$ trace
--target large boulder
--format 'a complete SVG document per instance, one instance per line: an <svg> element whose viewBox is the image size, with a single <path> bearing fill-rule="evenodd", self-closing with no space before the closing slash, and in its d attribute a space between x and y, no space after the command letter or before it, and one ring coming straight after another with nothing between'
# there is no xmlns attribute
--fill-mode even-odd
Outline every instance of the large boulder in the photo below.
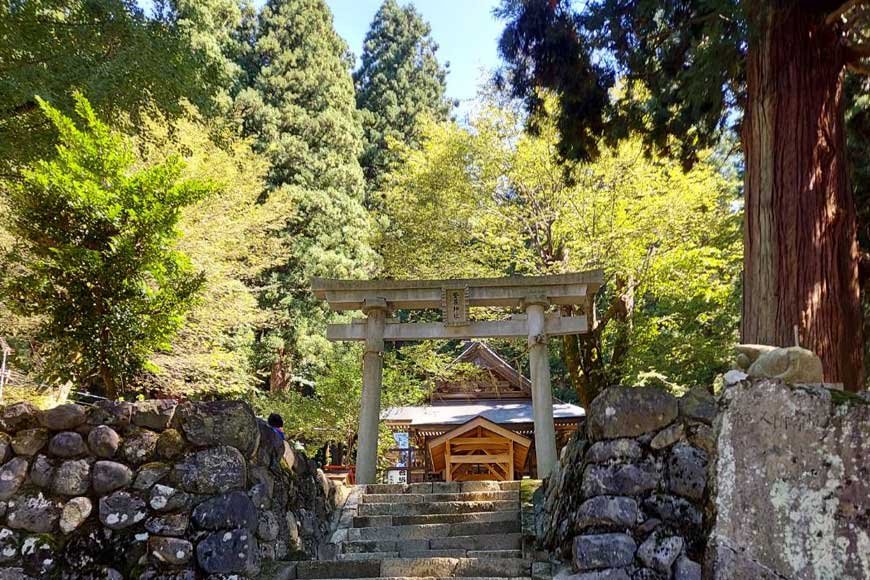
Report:
<svg viewBox="0 0 870 580"><path fill-rule="evenodd" d="M86 413L84 408L76 404L63 404L50 409L45 410L39 413L38 418L40 425L45 428L54 431L62 431L73 430L86 422Z"/></svg>
<svg viewBox="0 0 870 580"><path fill-rule="evenodd" d="M211 498L201 503L194 509L192 519L198 528L208 530L216 530L238 528L256 529L258 521L257 510L249 496L243 492L236 491Z"/></svg>
<svg viewBox="0 0 870 580"><path fill-rule="evenodd" d="M639 460L642 455L642 450L638 442L633 439L613 439L611 440L599 441L590 446L583 459L588 463L604 463L616 460L622 460L626 461Z"/></svg>
<svg viewBox="0 0 870 580"><path fill-rule="evenodd" d="M159 436L157 433L144 429L138 429L133 431L125 437L120 447L119 456L126 462L137 466L152 461L155 456L156 446Z"/></svg>
<svg viewBox="0 0 870 580"><path fill-rule="evenodd" d="M250 406L242 401L218 401L214 402L202 403L187 402L179 405L176 411L176 423L184 436L192 445L199 447L224 446L236 447L246 457L252 456L259 442L259 430L256 418Z"/></svg>
<svg viewBox="0 0 870 580"><path fill-rule="evenodd" d="M71 498L63 507L60 518L59 525L60 529L64 534L68 534L74 531L83 524L85 520L89 517L93 509L92 502L86 497L79 497Z"/></svg>
<svg viewBox="0 0 870 580"><path fill-rule="evenodd" d="M34 428L20 431L13 437L12 442L13 449L17 455L32 456L38 453L47 444L49 437L49 432L43 428Z"/></svg>
<svg viewBox="0 0 870 580"><path fill-rule="evenodd" d="M98 494L103 495L128 486L133 481L133 471L127 466L121 463L111 461L101 460L94 463L93 476L93 489Z"/></svg>
<svg viewBox="0 0 870 580"><path fill-rule="evenodd" d="M592 439L615 439L625 437L634 437L661 429L673 422L678 417L678 402L671 394L653 387L617 387L608 388L594 399L590 406L587 422L588 433Z"/></svg>
<svg viewBox="0 0 870 580"><path fill-rule="evenodd" d="M123 429L130 424L132 415L132 403L121 401L116 401L102 400L97 402L88 410L87 417L87 422L91 425L105 425Z"/></svg>
<svg viewBox="0 0 870 580"><path fill-rule="evenodd" d="M172 420L176 409L176 404L175 400L156 399L158 400L150 400L140 401L133 403L132 418L132 423L137 426L150 429L156 431L161 431L167 428Z"/></svg>
<svg viewBox="0 0 870 580"><path fill-rule="evenodd" d="M202 494L216 494L245 489L247 482L247 466L244 458L238 449L228 446L222 446L196 452L190 455L183 461L175 465L172 477L185 491Z"/></svg>
<svg viewBox="0 0 870 580"><path fill-rule="evenodd" d="M679 408L680 414L688 419L705 423L711 425L715 418L717 410L715 398L706 387L699 386L691 389L682 396L679 400Z"/></svg>
<svg viewBox="0 0 870 580"><path fill-rule="evenodd" d="M634 498L615 496L598 496L585 501L579 508L575 517L575 530L582 532L588 528L599 527L604 527L622 529L630 529L636 525L639 511L637 502Z"/></svg>
<svg viewBox="0 0 870 580"><path fill-rule="evenodd" d="M131 526L144 520L147 514L145 501L141 498L124 491L118 491L110 495L101 498L99 504L99 520L107 527L113 530L120 530Z"/></svg>
<svg viewBox="0 0 870 580"><path fill-rule="evenodd" d="M28 462L24 457L15 457L0 468L0 500L4 501L13 497L18 491L27 476Z"/></svg>
<svg viewBox="0 0 870 580"><path fill-rule="evenodd" d="M71 431L65 431L56 434L52 437L49 443L48 450L49 454L57 457L68 458L77 457L85 454L87 451L83 437L79 433Z"/></svg>
<svg viewBox="0 0 870 580"><path fill-rule="evenodd" d="M652 533L640 546L637 553L638 558L648 567L663 574L670 575L671 569L674 563L681 554L684 546L684 539L678 536L666 536L656 533Z"/></svg>
<svg viewBox="0 0 870 580"><path fill-rule="evenodd" d="M68 460L61 463L55 471L51 488L54 493L59 495L72 496L84 495L88 492L90 485L91 477L91 465L87 459L79 459L77 460Z"/></svg>
<svg viewBox="0 0 870 580"><path fill-rule="evenodd" d="M0 411L0 430L10 434L24 429L35 428L38 424L38 419L39 411L32 403L20 402L4 407Z"/></svg>
<svg viewBox="0 0 870 580"><path fill-rule="evenodd" d="M184 539L173 537L169 537L151 536L148 541L148 549L150 557L156 563L171 566L182 566L188 563L192 559L194 551L192 543Z"/></svg>
<svg viewBox="0 0 870 580"><path fill-rule="evenodd" d="M251 576L255 576L259 570L259 549L256 539L251 531L246 529L238 529L234 530L213 532L200 541L196 548L197 560L200 566L207 574L224 575L241 574Z"/></svg>
<svg viewBox="0 0 870 580"><path fill-rule="evenodd" d="M681 444L674 445L668 458L667 465L668 486L671 492L675 494L697 500L703 500L706 485L708 456L701 450L686 444Z"/></svg>
<svg viewBox="0 0 870 580"><path fill-rule="evenodd" d="M120 437L116 431L110 427L105 425L101 425L92 429L88 435L88 446L90 450L95 456L108 459L114 457L120 445Z"/></svg>
<svg viewBox="0 0 870 580"><path fill-rule="evenodd" d="M33 461L30 471L30 480L32 484L42 488L49 488L54 477L55 467L53 462L45 455L38 455Z"/></svg>
<svg viewBox="0 0 870 580"><path fill-rule="evenodd" d="M632 563L637 547L635 542L630 535L616 533L609 534L583 535L575 537L573 545L574 565L579 571L605 568L619 568L627 566Z"/></svg>
<svg viewBox="0 0 870 580"><path fill-rule="evenodd" d="M41 492L35 495L26 495L22 497L17 497L9 502L9 511L7 515L7 526L13 529L18 529L36 533L48 533L52 532L59 519L63 505L56 500L44 497Z"/></svg>
<svg viewBox="0 0 870 580"><path fill-rule="evenodd" d="M656 489L659 479L659 474L655 464L649 461L636 464L589 464L584 471L582 486L583 496L587 498L600 495L610 495L633 496L642 495Z"/></svg>

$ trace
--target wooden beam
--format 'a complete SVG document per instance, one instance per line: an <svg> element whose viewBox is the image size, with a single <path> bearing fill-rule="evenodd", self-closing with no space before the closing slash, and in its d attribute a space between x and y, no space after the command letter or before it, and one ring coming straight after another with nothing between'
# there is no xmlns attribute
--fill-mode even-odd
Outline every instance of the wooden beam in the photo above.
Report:
<svg viewBox="0 0 870 580"><path fill-rule="evenodd" d="M456 464L460 463L465 464L477 464L500 463L506 463L510 460L508 454L500 454L496 455L455 455L450 458L450 462Z"/></svg>
<svg viewBox="0 0 870 580"><path fill-rule="evenodd" d="M445 468L446 476L445 478L447 482L452 481L452 474L451 459L452 461L451 452L451 444L449 440L446 442L444 455L445 457Z"/></svg>
<svg viewBox="0 0 870 580"><path fill-rule="evenodd" d="M446 326L441 322L423 323L389 323L385 324L384 341L413 341L437 339L508 338L524 338L528 336L526 320L504 320L502 321L476 321L464 326ZM549 336L560 336L588 333L587 316L562 316L557 313L550 313L545 320L545 333ZM327 338L332 341L365 341L365 325L355 321L350 324L330 324L327 328Z"/></svg>
<svg viewBox="0 0 870 580"><path fill-rule="evenodd" d="M340 280L317 278L312 279L312 289L316 297L327 301L333 310L360 310L366 298L376 297L384 299L395 309L415 309L442 308L442 291L446 289L468 289L468 301L470 306L488 306L517 307L530 295L543 296L555 305L582 304L588 294L594 294L604 281L602 270L584 272L540 276L468 279L422 280Z"/></svg>
<svg viewBox="0 0 870 580"><path fill-rule="evenodd" d="M509 452L510 460L509 465L509 469L506 477L510 480L515 480L514 469L514 442L510 440Z"/></svg>

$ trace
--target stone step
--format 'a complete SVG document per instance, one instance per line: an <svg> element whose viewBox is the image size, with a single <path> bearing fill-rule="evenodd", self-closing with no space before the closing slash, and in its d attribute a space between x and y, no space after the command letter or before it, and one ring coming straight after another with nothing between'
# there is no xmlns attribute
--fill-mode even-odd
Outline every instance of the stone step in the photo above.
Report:
<svg viewBox="0 0 870 580"><path fill-rule="evenodd" d="M436 482L405 484L370 484L366 486L365 494L402 494L406 493L419 494L442 493L477 492L488 491L519 491L521 482L517 481L498 482L494 481L472 481L468 482Z"/></svg>
<svg viewBox="0 0 870 580"><path fill-rule="evenodd" d="M519 501L519 491L487 491L444 493L402 493L380 494L365 494L361 496L362 503L388 503L392 504L405 503L416 503L486 501Z"/></svg>
<svg viewBox="0 0 870 580"><path fill-rule="evenodd" d="M342 546L344 553L396 552L405 553L412 551L435 550L449 550L456 549L476 551L487 550L495 551L518 550L522 547L522 535L518 533L501 533L493 534L410 540L362 540L345 542Z"/></svg>
<svg viewBox="0 0 870 580"><path fill-rule="evenodd" d="M380 528L398 526L434 524L465 523L474 523L508 521L519 520L519 513L516 509L512 511L494 511L454 514L429 514L400 516L396 515L366 516L353 516L353 528L364 528L375 527Z"/></svg>
<svg viewBox="0 0 870 580"><path fill-rule="evenodd" d="M460 549L427 549L425 550L411 550L396 552L343 553L338 555L338 560L350 560L354 561L373 560L380 560L400 558L410 559L424 558L522 558L522 550L481 550L477 551Z"/></svg>
<svg viewBox="0 0 870 580"><path fill-rule="evenodd" d="M381 515L404 516L448 514L458 514L501 511L516 511L519 506L517 500L497 500L495 501L452 501L413 503L363 503L358 506L358 516L376 516Z"/></svg>
<svg viewBox="0 0 870 580"><path fill-rule="evenodd" d="M296 569L297 579L304 580L348 578L382 578L386 577L421 578L428 577L451 578L487 577L500 578L524 578L530 575L531 565L528 560L516 558L430 558L397 558L358 560L312 561L299 562Z"/></svg>
<svg viewBox="0 0 870 580"><path fill-rule="evenodd" d="M426 539L433 540L440 538L497 534L513 534L521 531L520 521L516 518L512 520L481 522L441 523L409 525L398 525L386 527L365 527L348 529L347 541L372 540L411 540ZM449 548L453 546L443 545L440 548Z"/></svg>
<svg viewBox="0 0 870 580"><path fill-rule="evenodd" d="M522 549L513 549L509 550L467 550L467 557L472 558L512 558L517 559L522 558Z"/></svg>

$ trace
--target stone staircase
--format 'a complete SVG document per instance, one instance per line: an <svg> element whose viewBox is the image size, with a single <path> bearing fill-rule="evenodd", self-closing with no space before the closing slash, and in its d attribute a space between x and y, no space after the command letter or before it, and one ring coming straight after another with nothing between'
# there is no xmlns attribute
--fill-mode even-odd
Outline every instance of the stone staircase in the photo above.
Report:
<svg viewBox="0 0 870 580"><path fill-rule="evenodd" d="M296 573L297 579L374 578L512 578L531 579L533 563L523 555L523 538L521 526L520 482L454 482L401 485L378 485L358 486L349 499L342 514L339 529L333 537L334 559L298 563Z"/></svg>

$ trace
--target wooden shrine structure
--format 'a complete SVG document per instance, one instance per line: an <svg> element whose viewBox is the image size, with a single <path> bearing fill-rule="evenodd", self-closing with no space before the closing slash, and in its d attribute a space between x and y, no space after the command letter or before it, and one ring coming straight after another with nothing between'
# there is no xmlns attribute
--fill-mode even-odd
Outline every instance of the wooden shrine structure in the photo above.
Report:
<svg viewBox="0 0 870 580"><path fill-rule="evenodd" d="M428 451L435 471L443 471L445 481L455 481L486 480L507 481L515 479L515 467L524 465L532 443L530 439L502 427L483 417L478 417L428 442Z"/></svg>
<svg viewBox="0 0 870 580"><path fill-rule="evenodd" d="M361 310L366 317L347 324L328 325L327 338L338 341L364 341L363 370L363 387L357 448L356 474L358 483L374 483L376 474L378 427L385 341L411 341L432 339L525 338L528 342L535 445L538 477L547 477L557 460L557 453L547 343L547 337L586 333L594 322L594 296L603 281L603 272L595 271L545 276L443 280L336 280L315 278L312 283L313 293L336 311ZM405 323L388 317L389 312L403 310L441 309L442 322ZM470 316L471 307L493 307L523 310L502 320L473 320ZM577 305L582 314L563 317L558 311L548 312L550 306Z"/></svg>
<svg viewBox="0 0 870 580"><path fill-rule="evenodd" d="M537 477L536 451L532 442L534 432L531 381L482 341L470 341L447 369L465 366L434 383L427 402L419 405L387 408L382 411L381 420L402 444L390 450L388 457L392 466L387 470L388 482L414 482L447 480L458 481L481 479L520 479L524 476ZM563 447L577 429L585 414L583 408L554 399L553 412L557 451ZM491 467L488 455L507 453L513 457L513 464L502 461ZM444 460L446 450L446 456L468 455L448 470ZM461 447L454 453L443 443L455 437L461 438ZM476 433L466 434L469 425L478 419L496 427L488 429L483 425L475 424ZM504 438L499 445L492 445L492 438ZM514 453L507 451L509 440L513 440ZM475 437L481 437L480 441L471 441Z"/></svg>

